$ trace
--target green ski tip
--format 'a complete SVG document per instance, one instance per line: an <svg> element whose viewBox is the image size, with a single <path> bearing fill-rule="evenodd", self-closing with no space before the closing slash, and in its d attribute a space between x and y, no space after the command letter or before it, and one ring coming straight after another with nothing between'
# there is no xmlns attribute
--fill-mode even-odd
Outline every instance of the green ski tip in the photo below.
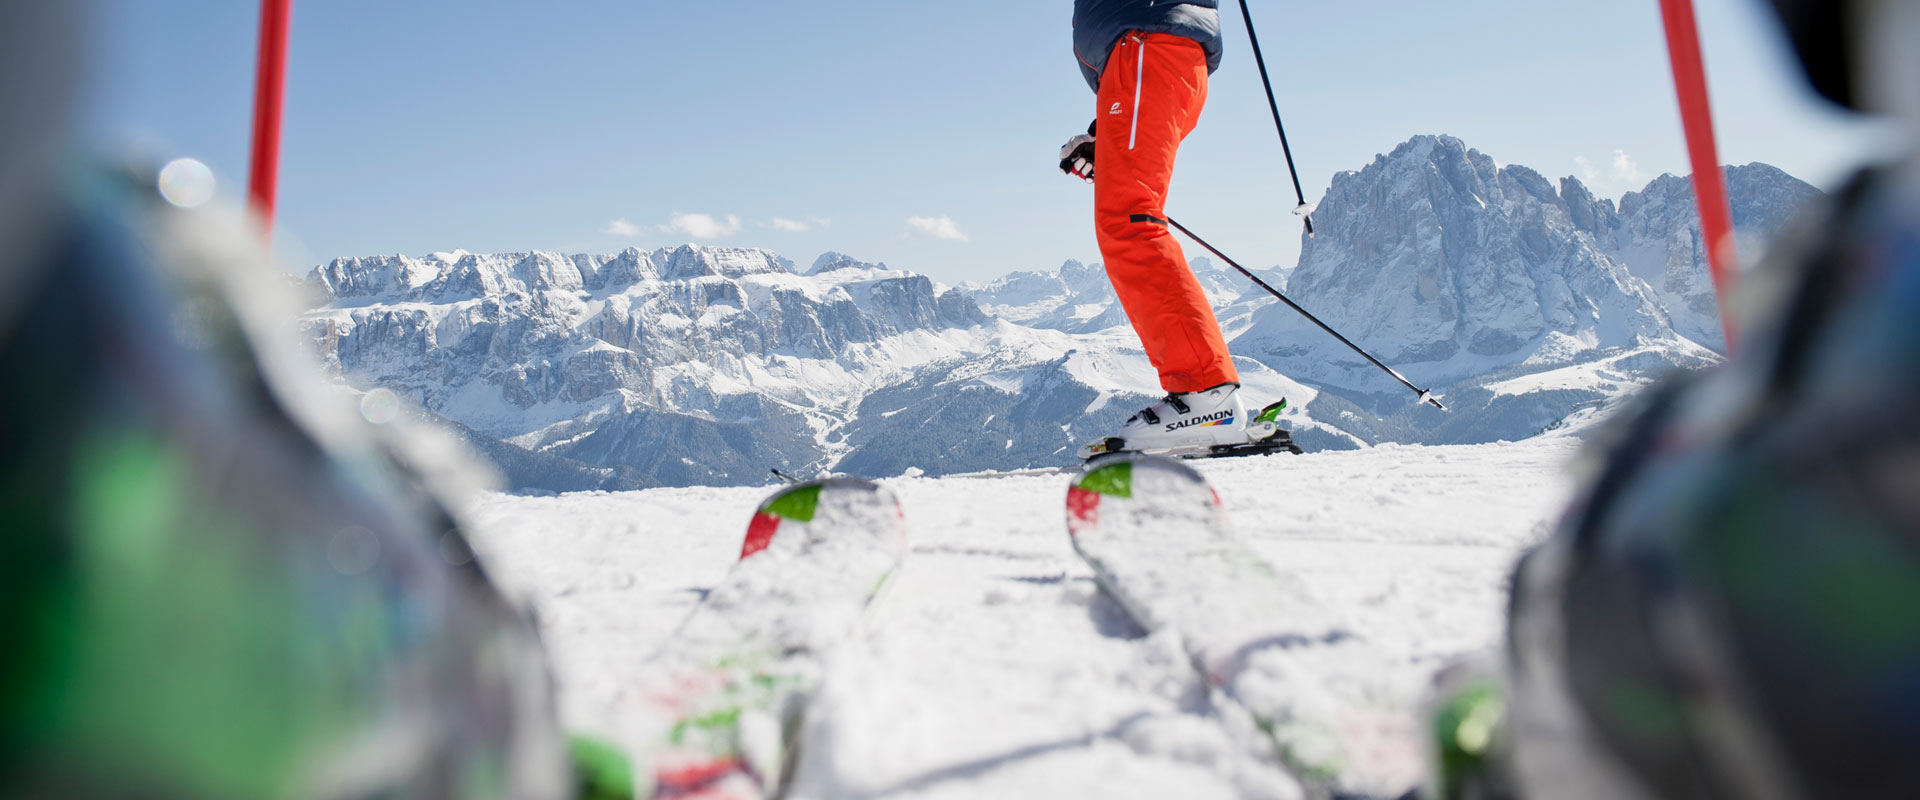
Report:
<svg viewBox="0 0 1920 800"><path fill-rule="evenodd" d="M1131 498L1131 480L1134 464L1129 460L1100 467L1084 475L1078 480L1076 485L1083 490L1103 495L1125 498Z"/></svg>
<svg viewBox="0 0 1920 800"><path fill-rule="evenodd" d="M822 486L816 484L801 486L780 494L765 503L760 511L780 518L802 522L811 522L817 511Z"/></svg>

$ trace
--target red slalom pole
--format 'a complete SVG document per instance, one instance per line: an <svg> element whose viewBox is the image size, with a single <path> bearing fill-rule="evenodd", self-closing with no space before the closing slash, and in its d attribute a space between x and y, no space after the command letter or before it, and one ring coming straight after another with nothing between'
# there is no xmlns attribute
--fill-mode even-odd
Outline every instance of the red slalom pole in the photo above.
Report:
<svg viewBox="0 0 1920 800"><path fill-rule="evenodd" d="M1732 233L1732 216L1726 183L1720 164L1697 23L1692 0L1661 0L1661 7L1693 173L1693 180L1706 242L1705 248L1721 312L1727 351L1731 356L1735 346L1735 327L1727 308L1727 300L1736 276L1737 252Z"/></svg>
<svg viewBox="0 0 1920 800"><path fill-rule="evenodd" d="M250 172L249 204L262 221L266 238L271 241L276 197L286 68L292 0L263 0Z"/></svg>

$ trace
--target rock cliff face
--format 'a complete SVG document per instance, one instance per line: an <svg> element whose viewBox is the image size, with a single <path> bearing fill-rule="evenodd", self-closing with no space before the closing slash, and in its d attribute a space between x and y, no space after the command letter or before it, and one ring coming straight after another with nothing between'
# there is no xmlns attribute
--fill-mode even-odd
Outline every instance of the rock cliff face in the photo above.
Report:
<svg viewBox="0 0 1920 800"><path fill-rule="evenodd" d="M915 467L934 474L1069 463L1078 443L1107 433L1157 391L1157 382L1099 266L1069 261L1058 271L1015 273L986 285L947 289L922 276L828 252L805 271L770 251L689 246L601 255L439 253L335 260L312 271L308 284L324 302L301 322L330 370L356 389L390 388L452 423L524 488L555 491L669 485L763 483L770 467L803 473L827 469L887 476ZM1319 231L1284 284L1290 296L1411 378L1446 393L1454 414L1414 407L1407 392L1239 276L1196 256L1191 263L1224 323L1254 404L1289 398L1289 423L1303 443L1320 449L1390 441L1440 443L1524 438L1605 405L1665 370L1709 364L1722 341L1688 182L1667 176L1613 204L1568 177L1556 185L1526 167L1503 166L1449 137L1418 137L1359 171L1336 175L1316 217ZM1760 246L1819 192L1769 166L1727 169L1743 247Z"/></svg>

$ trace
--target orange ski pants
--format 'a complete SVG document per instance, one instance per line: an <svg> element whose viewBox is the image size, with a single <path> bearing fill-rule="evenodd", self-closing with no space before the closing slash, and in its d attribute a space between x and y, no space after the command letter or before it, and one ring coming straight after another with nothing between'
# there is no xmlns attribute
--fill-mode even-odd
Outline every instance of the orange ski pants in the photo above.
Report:
<svg viewBox="0 0 1920 800"><path fill-rule="evenodd" d="M1164 208L1179 145L1196 126L1208 92L1208 70L1203 46L1182 36L1133 33L1122 38L1108 57L1098 91L1098 143L1095 194L1096 228L1107 275L1166 391L1186 394L1239 380L1213 309L1167 224Z"/></svg>

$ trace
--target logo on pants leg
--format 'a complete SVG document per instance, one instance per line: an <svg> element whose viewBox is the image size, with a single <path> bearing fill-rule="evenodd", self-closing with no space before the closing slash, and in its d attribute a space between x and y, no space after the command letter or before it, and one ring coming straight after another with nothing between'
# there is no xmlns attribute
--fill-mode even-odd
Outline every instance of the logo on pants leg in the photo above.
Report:
<svg viewBox="0 0 1920 800"><path fill-rule="evenodd" d="M1119 115L1123 113L1121 102L1114 102L1111 107L1109 113L1111 115Z"/></svg>

